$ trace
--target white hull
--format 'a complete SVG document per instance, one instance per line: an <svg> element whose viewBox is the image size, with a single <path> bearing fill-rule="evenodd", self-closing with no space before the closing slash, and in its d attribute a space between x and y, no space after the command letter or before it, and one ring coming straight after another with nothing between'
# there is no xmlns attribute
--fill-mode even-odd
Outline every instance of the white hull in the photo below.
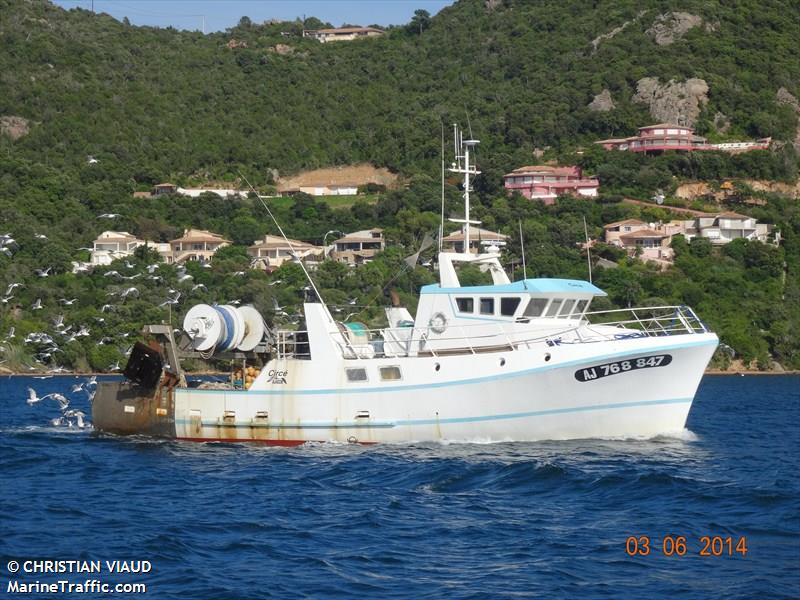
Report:
<svg viewBox="0 0 800 600"><path fill-rule="evenodd" d="M264 369L286 375L247 391L176 388L174 413L176 438L191 440L257 441L276 444L328 441L371 443L447 440L470 441L530 441L552 439L647 437L683 429L699 382L717 344L716 334L708 333L547 346L539 345L531 349L452 356L366 359L344 359L323 364L307 360L272 360ZM344 376L344 368L361 367L367 369L367 382L349 383ZM403 380L381 381L377 375L380 366L399 366ZM575 374L589 369L589 380L579 381Z"/></svg>

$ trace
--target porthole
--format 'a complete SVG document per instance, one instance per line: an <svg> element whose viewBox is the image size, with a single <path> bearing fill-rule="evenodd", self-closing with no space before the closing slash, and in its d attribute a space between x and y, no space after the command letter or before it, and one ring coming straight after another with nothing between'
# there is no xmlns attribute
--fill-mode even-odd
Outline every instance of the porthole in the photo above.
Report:
<svg viewBox="0 0 800 600"><path fill-rule="evenodd" d="M441 368L439 363L435 363L434 368L434 370L438 372L440 369Z"/></svg>
<svg viewBox="0 0 800 600"><path fill-rule="evenodd" d="M506 362L505 358L500 358L500 360L499 362L501 367L504 366L505 366Z"/></svg>
<svg viewBox="0 0 800 600"><path fill-rule="evenodd" d="M544 360L547 362L550 361L551 357L551 355L550 353L546 353L544 356Z"/></svg>

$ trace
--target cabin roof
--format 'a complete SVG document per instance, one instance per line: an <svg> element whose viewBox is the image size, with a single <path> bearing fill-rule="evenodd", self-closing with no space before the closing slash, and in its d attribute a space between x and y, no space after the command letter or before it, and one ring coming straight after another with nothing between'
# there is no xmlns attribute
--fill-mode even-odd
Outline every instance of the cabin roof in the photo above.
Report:
<svg viewBox="0 0 800 600"><path fill-rule="evenodd" d="M578 280L547 278L537 278L518 281L508 284L480 286L468 286L443 288L438 284L425 285L421 289L421 294L477 294L536 293L591 294L597 296L606 296L606 293L589 282Z"/></svg>

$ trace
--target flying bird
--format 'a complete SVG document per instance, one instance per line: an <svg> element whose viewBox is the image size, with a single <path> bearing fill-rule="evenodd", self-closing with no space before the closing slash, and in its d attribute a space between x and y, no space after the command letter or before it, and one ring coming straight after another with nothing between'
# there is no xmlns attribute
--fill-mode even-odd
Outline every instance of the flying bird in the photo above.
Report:
<svg viewBox="0 0 800 600"><path fill-rule="evenodd" d="M41 298L38 298L32 306L32 310L39 310L43 308Z"/></svg>
<svg viewBox="0 0 800 600"><path fill-rule="evenodd" d="M69 299L63 298L58 301L65 306L70 306L74 304L78 299L76 298Z"/></svg>
<svg viewBox="0 0 800 600"><path fill-rule="evenodd" d="M68 419L72 417L76 418L76 423L78 428L84 428L88 425L84 422L85 413L79 410L72 409L64 411L63 416L64 418ZM67 423L70 427L74 425L71 421L67 420Z"/></svg>
<svg viewBox="0 0 800 600"><path fill-rule="evenodd" d="M122 216L121 214L115 213L105 213L98 215L97 219L114 219Z"/></svg>
<svg viewBox="0 0 800 600"><path fill-rule="evenodd" d="M28 397L26 401L28 405L32 405L47 399L51 399L58 402L61 410L65 411L69 405L69 400L61 394L57 393L52 393L38 398L37 392L32 388L28 387Z"/></svg>
<svg viewBox="0 0 800 600"><path fill-rule="evenodd" d="M45 269L35 269L35 272L39 277L44 278L49 276L52 269L52 267L49 267Z"/></svg>
<svg viewBox="0 0 800 600"><path fill-rule="evenodd" d="M130 287L126 289L119 295L124 299L130 296L137 297L138 297L140 293L138 289L135 287Z"/></svg>

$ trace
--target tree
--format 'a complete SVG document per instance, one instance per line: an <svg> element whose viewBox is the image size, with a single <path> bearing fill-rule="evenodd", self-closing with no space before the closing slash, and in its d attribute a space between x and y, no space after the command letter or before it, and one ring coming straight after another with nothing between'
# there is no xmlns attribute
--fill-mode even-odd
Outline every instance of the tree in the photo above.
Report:
<svg viewBox="0 0 800 600"><path fill-rule="evenodd" d="M414 13L411 21L408 26L409 31L418 35L421 35L423 31L429 28L431 20L430 13L423 9L417 9Z"/></svg>

